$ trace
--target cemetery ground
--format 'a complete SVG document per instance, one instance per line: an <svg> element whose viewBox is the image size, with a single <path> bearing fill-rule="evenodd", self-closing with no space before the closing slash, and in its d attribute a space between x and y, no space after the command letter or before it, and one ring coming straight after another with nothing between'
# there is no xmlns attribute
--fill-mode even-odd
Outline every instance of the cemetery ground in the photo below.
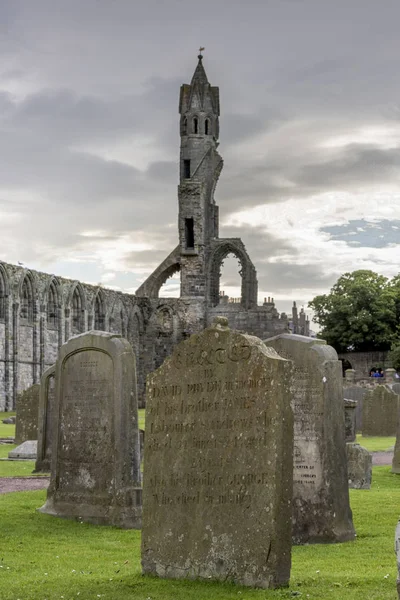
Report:
<svg viewBox="0 0 400 600"><path fill-rule="evenodd" d="M400 476L392 474L388 467L373 467L372 490L350 490L351 505L357 534L356 541L341 544L298 546L293 548L290 587L279 590L255 590L232 585L185 581L163 580L141 575L140 556L140 532L93 525L61 519L38 513L36 509L44 504L46 494L45 490L0 494L0 600L72 600L87 600L92 599L117 600L129 598L137 600L231 600L235 598L269 600L274 598L347 599L393 600L396 596L396 561L393 549L394 529L399 516L400 494ZM0 461L0 476L30 476L34 465L34 461ZM394 445L394 438L363 438L358 435L358 442L372 450L386 451ZM13 445L0 445L0 457L5 458ZM13 436L10 432L14 426L1 424L2 428L7 427L6 434L1 430L1 437ZM140 411L140 427L144 429L144 411Z"/></svg>
<svg viewBox="0 0 400 600"><path fill-rule="evenodd" d="M400 477L390 473L390 467L374 467L372 490L350 490L357 536L355 541L342 544L301 546L293 548L290 588L270 591L256 590L223 584L163 580L141 575L140 560L140 532L92 525L52 517L35 512L45 501L45 491L9 493L0 496L1 525L0 536L0 596L2 600L89 599L117 600L131 598L137 600L229 600L240 598L248 600L298 597L316 599L393 600L395 596L396 562L393 548L394 530L397 520L400 501Z"/></svg>

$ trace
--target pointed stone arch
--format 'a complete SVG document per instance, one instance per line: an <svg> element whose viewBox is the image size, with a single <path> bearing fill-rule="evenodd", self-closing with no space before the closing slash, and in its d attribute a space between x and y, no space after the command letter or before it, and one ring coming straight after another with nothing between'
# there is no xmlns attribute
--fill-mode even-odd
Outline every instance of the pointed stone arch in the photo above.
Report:
<svg viewBox="0 0 400 600"><path fill-rule="evenodd" d="M233 254L239 261L241 266L240 275L242 280L241 287L241 301L240 306L247 309L257 305L258 282L255 268L240 238L229 238L213 241L209 260L208 279L208 301L211 306L216 306L219 302L220 280L220 270L222 262L229 254Z"/></svg>
<svg viewBox="0 0 400 600"><path fill-rule="evenodd" d="M22 322L31 325L33 324L36 317L36 309L35 305L36 293L36 287L34 277L30 271L26 271L20 280L19 291L19 298L20 302L19 311L19 315Z"/></svg>
<svg viewBox="0 0 400 600"><path fill-rule="evenodd" d="M160 289L165 282L173 275L181 270L180 258L180 246L177 246L170 254L136 291L136 296L141 297L158 298Z"/></svg>
<svg viewBox="0 0 400 600"><path fill-rule="evenodd" d="M102 289L99 287L94 298L93 307L93 314L94 318L93 322L95 330L106 331L106 300L105 295Z"/></svg>
<svg viewBox="0 0 400 600"><path fill-rule="evenodd" d="M70 312L70 322L72 335L76 335L85 331L85 322L86 300L84 291L80 283L76 282L71 288L67 305L68 305Z"/></svg>
<svg viewBox="0 0 400 600"><path fill-rule="evenodd" d="M6 320L6 315L8 306L9 290L9 280L7 272L3 265L0 265L0 321Z"/></svg>
<svg viewBox="0 0 400 600"><path fill-rule="evenodd" d="M56 277L51 277L45 289L44 297L46 308L46 313L47 327L55 329L59 328L61 317L61 312L62 296L60 283Z"/></svg>

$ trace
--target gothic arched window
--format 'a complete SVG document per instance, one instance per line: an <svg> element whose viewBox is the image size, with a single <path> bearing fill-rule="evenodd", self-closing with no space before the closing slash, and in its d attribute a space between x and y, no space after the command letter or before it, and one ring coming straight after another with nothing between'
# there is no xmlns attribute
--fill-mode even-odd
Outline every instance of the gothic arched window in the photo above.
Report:
<svg viewBox="0 0 400 600"><path fill-rule="evenodd" d="M1 270L0 271L0 319L5 319L6 305L6 288L5 279L3 274Z"/></svg>
<svg viewBox="0 0 400 600"><path fill-rule="evenodd" d="M22 287L21 295L20 312L20 318L27 321L29 324L33 324L34 314L34 309L33 288L31 279L27 276L25 276Z"/></svg>
<svg viewBox="0 0 400 600"><path fill-rule="evenodd" d="M193 119L193 132L194 134L198 134L198 119L199 118L195 117Z"/></svg>
<svg viewBox="0 0 400 600"><path fill-rule="evenodd" d="M182 121L182 135L187 135L187 123L188 125L187 119L185 116Z"/></svg>
<svg viewBox="0 0 400 600"><path fill-rule="evenodd" d="M47 320L48 326L53 327L57 327L58 321L58 295L56 286L53 280L50 284L48 293L47 304Z"/></svg>
<svg viewBox="0 0 400 600"><path fill-rule="evenodd" d="M96 297L95 301L94 320L94 326L95 330L105 330L105 314L103 298L101 293L99 292Z"/></svg>
<svg viewBox="0 0 400 600"><path fill-rule="evenodd" d="M77 285L73 293L72 302L72 331L75 333L79 333L83 332L84 328L84 313L83 300L81 292Z"/></svg>

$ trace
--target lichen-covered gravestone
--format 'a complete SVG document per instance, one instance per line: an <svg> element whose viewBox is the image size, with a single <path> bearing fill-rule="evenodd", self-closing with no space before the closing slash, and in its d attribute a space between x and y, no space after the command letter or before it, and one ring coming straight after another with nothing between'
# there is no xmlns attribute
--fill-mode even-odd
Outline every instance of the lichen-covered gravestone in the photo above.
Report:
<svg viewBox="0 0 400 600"><path fill-rule="evenodd" d="M345 425L345 442L354 442L356 439L356 412L357 402L348 398L344 398Z"/></svg>
<svg viewBox="0 0 400 600"><path fill-rule="evenodd" d="M348 482L349 488L358 489L370 489L372 478L372 454L368 450L357 443L351 442L346 444L348 475Z"/></svg>
<svg viewBox="0 0 400 600"><path fill-rule="evenodd" d="M396 440L395 444L393 457L392 462L392 471L393 473L400 474L400 418L398 418L397 423Z"/></svg>
<svg viewBox="0 0 400 600"><path fill-rule="evenodd" d="M293 421L290 403L290 385L291 363L279 357L275 351L265 347L260 339L229 330L226 318L218 317L213 326L181 343L159 369L149 376L147 382L146 427L144 465L142 556L143 572L161 577L229 581L244 585L266 588L288 585L291 560L291 522Z"/></svg>
<svg viewBox="0 0 400 600"><path fill-rule="evenodd" d="M351 385L351 386L343 388L343 394L346 399L353 400L357 402L355 413L356 431L358 433L362 432L362 411L363 401L364 397L368 390L367 388L359 385Z"/></svg>
<svg viewBox="0 0 400 600"><path fill-rule="evenodd" d="M28 440L38 440L38 418L39 396L40 384L34 384L28 388L17 396L16 405L16 420L15 443L19 445Z"/></svg>
<svg viewBox="0 0 400 600"><path fill-rule="evenodd" d="M54 403L53 438L51 457L51 476L46 503L40 511L58 517L74 518L97 524L106 524L129 528L141 528L140 455L139 446L135 361L131 345L119 335L92 331L72 338L61 348L56 365L56 391Z"/></svg>
<svg viewBox="0 0 400 600"><path fill-rule="evenodd" d="M335 350L323 341L303 336L288 334L282 334L263 341L268 346L272 346L283 357L293 360L294 364L293 388L294 438L293 542L297 544L323 542L340 542L353 539L355 535L349 501L342 380L342 367Z"/></svg>
<svg viewBox="0 0 400 600"><path fill-rule="evenodd" d="M39 401L38 430L37 458L35 468L35 472L50 472L51 458L52 433L54 425L55 378L55 364L46 370L41 377Z"/></svg>
<svg viewBox="0 0 400 600"><path fill-rule="evenodd" d="M394 548L396 556L397 562L397 570L398 574L397 579L397 592L399 600L400 598L400 520L399 520L396 527L395 534L395 541Z"/></svg>
<svg viewBox="0 0 400 600"><path fill-rule="evenodd" d="M363 436L395 436L397 431L397 427L399 408L399 395L394 392L389 386L383 385L378 385L372 390L367 392L363 399L362 418L362 430Z"/></svg>

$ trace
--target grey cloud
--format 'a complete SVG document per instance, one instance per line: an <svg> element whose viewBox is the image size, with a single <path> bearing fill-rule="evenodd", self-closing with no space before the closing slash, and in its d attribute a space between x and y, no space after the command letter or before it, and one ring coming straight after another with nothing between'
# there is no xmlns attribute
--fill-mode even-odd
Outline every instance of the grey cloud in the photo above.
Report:
<svg viewBox="0 0 400 600"><path fill-rule="evenodd" d="M259 278L259 288L273 291L276 294L286 294L291 290L294 296L293 299L296 300L296 289L323 290L328 290L340 276L341 272L325 274L323 265L301 265L281 261L278 263L264 263ZM316 291L315 296L320 292Z"/></svg>

